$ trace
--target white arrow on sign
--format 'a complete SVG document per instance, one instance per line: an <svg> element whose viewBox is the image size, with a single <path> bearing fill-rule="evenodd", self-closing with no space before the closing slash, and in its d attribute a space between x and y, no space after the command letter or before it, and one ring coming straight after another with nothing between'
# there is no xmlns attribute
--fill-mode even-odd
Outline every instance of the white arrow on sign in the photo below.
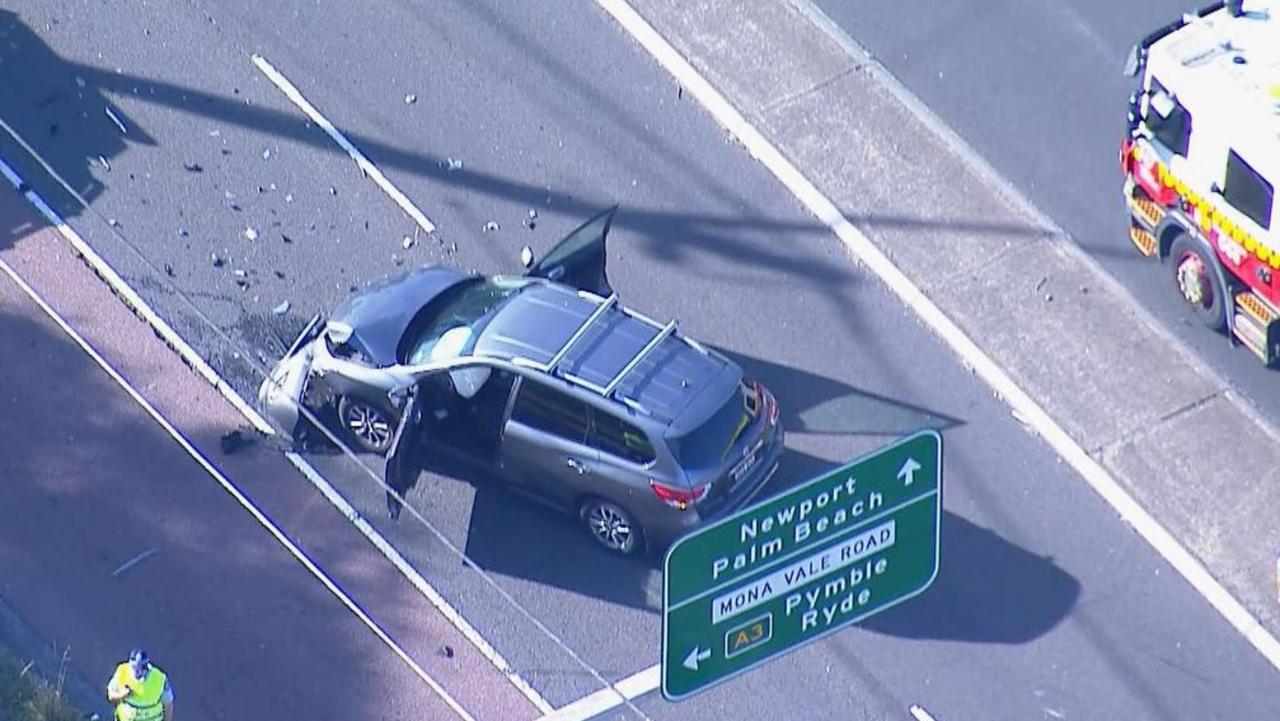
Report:
<svg viewBox="0 0 1280 721"><path fill-rule="evenodd" d="M709 659L711 655L711 649L703 649L696 645L685 658L682 665L687 668L693 671L697 671L700 662Z"/></svg>
<svg viewBox="0 0 1280 721"><path fill-rule="evenodd" d="M913 458L909 457L898 472L897 476L906 486L910 486L914 481L914 473L923 467Z"/></svg>

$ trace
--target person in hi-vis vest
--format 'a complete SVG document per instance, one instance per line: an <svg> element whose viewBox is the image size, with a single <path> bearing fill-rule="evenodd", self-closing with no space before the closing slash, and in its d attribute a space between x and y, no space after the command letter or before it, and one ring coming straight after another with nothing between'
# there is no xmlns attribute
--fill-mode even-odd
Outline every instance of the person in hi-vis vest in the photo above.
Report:
<svg viewBox="0 0 1280 721"><path fill-rule="evenodd" d="M146 650L136 649L130 652L128 659L117 667L107 687L108 700L116 704L115 718L119 721L172 721L174 697L171 686L165 673L150 663Z"/></svg>

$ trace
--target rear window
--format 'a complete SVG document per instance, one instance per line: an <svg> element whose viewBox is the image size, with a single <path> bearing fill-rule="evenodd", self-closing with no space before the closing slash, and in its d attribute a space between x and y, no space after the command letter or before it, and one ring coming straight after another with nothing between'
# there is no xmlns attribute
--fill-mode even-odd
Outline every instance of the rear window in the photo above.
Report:
<svg viewBox="0 0 1280 721"><path fill-rule="evenodd" d="M747 396L749 392L745 386L740 385L721 407L703 424L689 433L671 440L671 447L683 467L697 469L713 467L722 462L746 428L751 425L753 418L747 408Z"/></svg>

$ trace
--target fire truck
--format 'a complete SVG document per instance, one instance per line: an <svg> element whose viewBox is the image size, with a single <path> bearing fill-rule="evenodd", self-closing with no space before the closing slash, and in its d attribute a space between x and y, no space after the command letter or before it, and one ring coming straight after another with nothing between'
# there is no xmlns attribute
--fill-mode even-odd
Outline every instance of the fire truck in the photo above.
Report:
<svg viewBox="0 0 1280 721"><path fill-rule="evenodd" d="M1136 80L1120 157L1125 176L1124 191L1130 217L1130 238L1143 255L1166 262L1182 297L1198 320L1252 351L1271 367L1280 359L1280 216L1273 202L1276 181L1280 181L1280 17L1280 2L1226 1L1204 7L1147 35L1133 48L1125 72Z"/></svg>

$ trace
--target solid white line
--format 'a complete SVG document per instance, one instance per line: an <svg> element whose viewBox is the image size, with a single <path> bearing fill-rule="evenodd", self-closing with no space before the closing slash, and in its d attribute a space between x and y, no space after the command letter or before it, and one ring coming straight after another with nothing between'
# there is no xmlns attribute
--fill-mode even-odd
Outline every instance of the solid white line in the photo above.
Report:
<svg viewBox="0 0 1280 721"><path fill-rule="evenodd" d="M883 64L810 0L787 0L790 4L836 42L846 53L855 58L865 71L883 87L977 175L1019 210L1035 220L1063 252L1089 270L1097 282L1111 293L1123 299L1127 308L1153 333L1165 343L1177 349L1181 359L1219 388L1225 389L1222 395L1274 441L1280 442L1280 427L1267 418L1250 399L1240 394L1223 374L1203 360L1201 356L1153 315L1127 285L1104 269L1100 263L1071 238L1070 234L1043 211L1015 184L1003 176L953 129L885 68Z"/></svg>
<svg viewBox="0 0 1280 721"><path fill-rule="evenodd" d="M660 685L660 665L655 664L620 681L613 686L616 690L605 688L582 698L541 717L536 721L585 721L620 705L657 689Z"/></svg>
<svg viewBox="0 0 1280 721"><path fill-rule="evenodd" d="M170 325L157 315L96 251L83 240L34 190L29 189L23 194L59 232L71 245L74 251L87 262L134 312L139 314L194 370L216 388L243 414L252 421L257 429L266 433L273 433L271 426L253 411L199 354L194 351ZM0 172L17 188L23 187L24 181L4 160L0 158ZM0 119L0 124L35 157L33 150Z"/></svg>
<svg viewBox="0 0 1280 721"><path fill-rule="evenodd" d="M388 541L360 516L354 509L310 463L296 453L287 453L286 457L388 560L435 607L451 622L458 631L542 713L549 713L554 707L511 667L509 663ZM268 435L275 435L273 427L226 382L206 361L117 274L111 266L32 189L27 189L24 195L60 233L93 270L102 277L124 302L161 336L195 371L209 382L259 431ZM32 148L0 119L0 124L52 175L65 184ZM24 187L24 180L1 158L0 171L16 188Z"/></svg>
<svg viewBox="0 0 1280 721"><path fill-rule="evenodd" d="M209 461L145 398L54 309L1 258L0 268L34 302L98 365L149 415L227 492L316 578L449 706L459 718L469 721L476 721L450 694L397 644L383 629L340 588L295 544L218 469Z"/></svg>
<svg viewBox="0 0 1280 721"><path fill-rule="evenodd" d="M936 719L926 710L921 706L917 705L913 705L909 707L910 714L918 721L936 721Z"/></svg>
<svg viewBox="0 0 1280 721"><path fill-rule="evenodd" d="M544 715L554 709L551 704L512 668L505 658L435 589L430 585L396 549L367 522L335 488L306 461L297 454L292 452L284 454L306 478L366 536L369 541L402 572L414 587L463 635Z"/></svg>
<svg viewBox="0 0 1280 721"><path fill-rule="evenodd" d="M252 54L251 59L254 65L296 106L339 145L355 162L362 172L381 189L428 234L434 232L435 226L417 206L383 175L381 171L323 115L309 102L291 82L262 56L257 54Z"/></svg>
<svg viewBox="0 0 1280 721"><path fill-rule="evenodd" d="M834 232L857 258L873 272L1015 411L1021 414L1028 424L1176 570L1275 667L1280 670L1280 642L1205 569L1203 565L1151 515L1036 402L901 271L821 191L727 101L688 61L624 0L597 0L700 104L814 214Z"/></svg>

